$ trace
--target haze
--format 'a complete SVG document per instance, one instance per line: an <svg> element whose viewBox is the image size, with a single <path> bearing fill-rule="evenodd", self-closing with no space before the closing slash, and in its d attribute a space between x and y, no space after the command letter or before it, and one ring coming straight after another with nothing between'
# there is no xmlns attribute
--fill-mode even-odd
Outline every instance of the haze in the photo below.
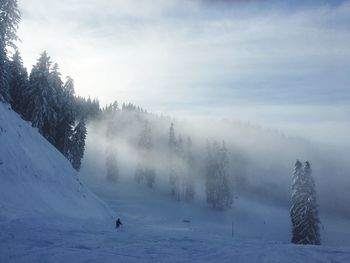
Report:
<svg viewBox="0 0 350 263"><path fill-rule="evenodd" d="M18 34L23 42L19 44L26 66L30 69L45 48L54 61L59 63L63 75L71 75L75 81L77 94L84 96L98 97L103 104L115 101L130 101L152 112L161 113L181 118L202 117L237 119L279 129L290 135L297 135L326 144L345 148L350 146L349 104L350 100L350 31L350 1L292 1L282 4L277 1L222 1L128 0L81 0L69 1L21 0L22 20Z"/></svg>

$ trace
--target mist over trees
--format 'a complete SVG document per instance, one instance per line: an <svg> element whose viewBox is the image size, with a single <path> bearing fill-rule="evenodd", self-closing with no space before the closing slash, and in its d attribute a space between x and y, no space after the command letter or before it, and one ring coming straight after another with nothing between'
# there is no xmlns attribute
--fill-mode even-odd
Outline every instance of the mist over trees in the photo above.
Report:
<svg viewBox="0 0 350 263"><path fill-rule="evenodd" d="M176 140L174 123L171 123L169 130L169 138L168 142L169 152L169 166L170 170L169 181L171 188L171 194L175 199L179 201L184 200L190 202L194 200L195 194L195 188L194 173L193 169L194 165L194 157L192 153L192 141L189 135L185 143L180 135Z"/></svg>
<svg viewBox="0 0 350 263"><path fill-rule="evenodd" d="M181 121L165 116L148 113L143 109L132 104L124 104L115 102L104 107L99 117L90 123L90 128L106 146L101 153L104 153L112 141L117 154L118 176L118 184L129 178L135 183L147 187L146 178L147 171L144 167L150 167L155 174L151 173L152 188L181 202L207 203L208 207L224 210L234 207L234 199L248 198L290 209L290 182L289 169L291 161L297 156L310 159L318 164L314 169L317 176L317 187L324 191L326 175L329 171L326 159L315 150L311 144L300 139L286 136L278 131L270 130L244 123L233 123L223 120L212 124L188 121ZM343 211L341 203L331 204L321 195L323 209L339 211ZM338 193L332 193L331 198ZM107 156L102 163L106 163Z"/></svg>
<svg viewBox="0 0 350 263"><path fill-rule="evenodd" d="M202 150L198 151L202 146L194 143L191 136L186 135L185 131L178 132L175 124L169 118L148 113L144 110L131 104L125 104L119 109L119 103L115 102L102 109L102 112L92 125L97 129L102 131L101 136L106 136L106 175L107 179L118 182L112 178L123 177L123 172L119 168L120 159L115 156L127 158L130 165L129 169L134 170L134 183L167 192L173 199L183 202L193 202L196 198L196 194L207 194L208 205L216 209L225 210L230 208L233 202L233 189L234 181L229 165L228 151L224 143L219 147L216 142L208 153L212 158L208 160ZM204 181L205 192L200 193L199 188L203 189L201 185Z"/></svg>

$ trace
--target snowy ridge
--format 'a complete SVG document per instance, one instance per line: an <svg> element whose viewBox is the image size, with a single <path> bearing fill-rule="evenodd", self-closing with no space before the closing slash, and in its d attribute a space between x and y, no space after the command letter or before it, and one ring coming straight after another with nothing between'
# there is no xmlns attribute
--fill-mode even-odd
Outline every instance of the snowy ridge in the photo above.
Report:
<svg viewBox="0 0 350 263"><path fill-rule="evenodd" d="M79 180L76 173L68 161L27 122L23 121L7 104L0 103L0 221L19 218L36 217L53 217L64 216L74 218L87 218L103 219L107 217L109 213L108 207L86 188Z"/></svg>

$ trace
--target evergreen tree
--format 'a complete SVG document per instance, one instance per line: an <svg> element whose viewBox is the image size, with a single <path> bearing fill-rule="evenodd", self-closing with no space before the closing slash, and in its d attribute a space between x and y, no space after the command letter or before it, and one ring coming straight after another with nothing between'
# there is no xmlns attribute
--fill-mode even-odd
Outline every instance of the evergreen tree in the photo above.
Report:
<svg viewBox="0 0 350 263"><path fill-rule="evenodd" d="M101 111L100 108L98 99L93 99L92 101L90 97L88 99L78 96L76 97L75 98L75 102L74 111L77 119L90 119L98 117Z"/></svg>
<svg viewBox="0 0 350 263"><path fill-rule="evenodd" d="M213 149L214 145L217 146L215 145L217 144L212 145L209 141L207 141L206 148L206 153L207 153L205 162L206 164L205 170L206 174L205 178L206 178L205 184L206 188L206 200L208 204L213 204L211 205L215 208L217 203L216 190L216 182L217 184L216 175L216 163L213 154Z"/></svg>
<svg viewBox="0 0 350 263"><path fill-rule="evenodd" d="M170 192L173 197L178 200L180 200L180 179L177 167L177 156L176 156L178 152L178 143L176 139L175 134L174 124L172 122L169 131L168 148L169 146L169 161L170 173L169 178L170 188Z"/></svg>
<svg viewBox="0 0 350 263"><path fill-rule="evenodd" d="M119 172L117 158L116 154L114 150L115 149L109 149L107 153L106 167L107 171L107 179L110 181L114 182L118 181L119 176Z"/></svg>
<svg viewBox="0 0 350 263"><path fill-rule="evenodd" d="M310 163L306 161L304 168L299 160L297 160L294 168L292 190L292 205L290 211L292 226L292 243L299 244L308 244L319 245L320 243L319 225L320 221L319 220L316 200L315 185L314 180L311 174L312 172Z"/></svg>
<svg viewBox="0 0 350 263"><path fill-rule="evenodd" d="M73 168L74 168L78 171L80 170L81 166L81 161L83 157L85 148L85 141L87 132L84 120L81 120L78 124L74 129L72 136L68 154L70 162L72 163Z"/></svg>
<svg viewBox="0 0 350 263"><path fill-rule="evenodd" d="M219 182L219 191L218 189L219 195L219 199L220 201L219 208L223 209L227 209L230 208L233 202L233 192L232 179L229 173L228 164L229 166L228 156L228 152L224 142L222 142L222 145L219 150L218 154L219 160L218 159L219 164L218 167L219 171L218 171L220 179Z"/></svg>
<svg viewBox="0 0 350 263"><path fill-rule="evenodd" d="M73 128L75 120L74 107L74 82L71 77L67 77L66 81L62 88L59 87L63 84L57 78L56 83L57 92L59 95L57 98L57 105L59 106L57 110L57 124L55 144L56 148L66 156L68 156L68 151L70 140L72 136L73 132Z"/></svg>
<svg viewBox="0 0 350 263"><path fill-rule="evenodd" d="M193 157L191 152L192 142L190 137L188 137L186 143L185 143L180 135L176 140L174 125L172 122L169 131L168 148L169 146L169 157L170 177L169 175L170 191L171 195L178 201L184 200L189 202L194 199L194 181L191 173L190 173Z"/></svg>
<svg viewBox="0 0 350 263"><path fill-rule="evenodd" d="M54 109L56 112L60 111L61 107L59 103L59 99L63 97L63 82L61 78L61 73L59 72L59 68L57 63L54 63L52 67L50 69L48 78L49 86L52 92L51 103L53 103L54 107Z"/></svg>
<svg viewBox="0 0 350 263"><path fill-rule="evenodd" d="M22 59L20 55L18 49L13 56L11 61L9 65L11 76L9 84L10 92L10 98L11 98L10 102L13 109L23 117L25 112L27 103L25 95L27 91L28 85L28 76L27 71L23 65Z"/></svg>
<svg viewBox="0 0 350 263"><path fill-rule="evenodd" d="M176 140L174 128L174 124L172 122L169 130L169 138L168 145L171 152L174 152L176 148Z"/></svg>
<svg viewBox="0 0 350 263"><path fill-rule="evenodd" d="M50 142L55 145L56 130L57 124L57 96L56 91L51 84L50 68L51 64L50 58L45 51L43 52L39 59L37 63L33 68L30 75L29 81L28 94L29 102L27 110L28 117L29 115L33 126L38 128L39 132Z"/></svg>
<svg viewBox="0 0 350 263"><path fill-rule="evenodd" d="M136 168L135 174L135 178L138 183L145 181L148 187L152 188L155 182L156 174L152 164L152 156L151 158L153 146L152 137L152 133L148 121L145 121L144 125L140 134L140 137L138 145L139 151L139 162Z"/></svg>
<svg viewBox="0 0 350 263"><path fill-rule="evenodd" d="M226 209L230 208L233 202L233 196L232 181L231 177L228 172L228 164L227 151L224 142L220 148L218 144L215 140L213 144L207 143L206 173L206 189L207 203L211 205L213 208L220 209Z"/></svg>
<svg viewBox="0 0 350 263"><path fill-rule="evenodd" d="M186 169L185 190L185 200L188 202L192 201L194 199L195 191L193 173L192 175L194 160L192 150L192 142L191 137L188 137L186 143L186 165L187 163Z"/></svg>
<svg viewBox="0 0 350 263"><path fill-rule="evenodd" d="M103 108L102 109L102 113L107 114L105 113L110 114L114 114L120 110L119 107L118 103L119 102L115 101L114 102L108 105L107 105Z"/></svg>
<svg viewBox="0 0 350 263"><path fill-rule="evenodd" d="M7 48L9 47L16 48L15 43L18 39L16 32L17 32L18 24L20 20L20 12L18 8L17 0L1 0L0 3L0 101L10 101L9 84L10 77L8 57L7 56Z"/></svg>

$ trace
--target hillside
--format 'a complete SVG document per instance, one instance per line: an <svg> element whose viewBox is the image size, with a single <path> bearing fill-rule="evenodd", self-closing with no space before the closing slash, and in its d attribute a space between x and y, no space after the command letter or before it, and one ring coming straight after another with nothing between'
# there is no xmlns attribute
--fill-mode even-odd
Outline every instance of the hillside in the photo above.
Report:
<svg viewBox="0 0 350 263"><path fill-rule="evenodd" d="M0 215L0 222L17 219L42 218L58 218L65 217L81 219L84 218L105 219L108 214L108 210L104 204L81 183L75 171L71 166L69 162L28 123L24 121L7 105L0 103Z"/></svg>

